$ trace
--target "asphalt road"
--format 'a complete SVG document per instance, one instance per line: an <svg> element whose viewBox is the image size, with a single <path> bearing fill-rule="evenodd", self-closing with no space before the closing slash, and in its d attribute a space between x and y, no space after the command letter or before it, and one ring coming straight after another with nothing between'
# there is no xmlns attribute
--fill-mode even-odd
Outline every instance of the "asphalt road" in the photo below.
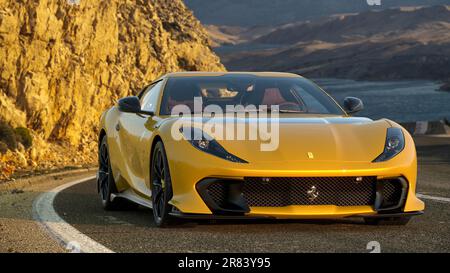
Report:
<svg viewBox="0 0 450 273"><path fill-rule="evenodd" d="M0 183L0 253L5 252L65 252L64 247L57 242L53 237L42 228L41 224L34 219L32 210L34 201L43 193L49 191L57 186L66 184L74 180L83 178L95 174L92 170L78 170L33 177L19 180L9 183Z"/></svg>
<svg viewBox="0 0 450 273"><path fill-rule="evenodd" d="M164 229L156 228L153 221L151 210L143 208L135 210L108 212L102 210L96 191L95 182L91 180L68 188L56 196L54 206L58 214L68 223L97 242L116 252L369 252L366 245L372 241L379 242L382 252L450 252L450 203L426 199L426 213L413 219L407 226L366 226L360 219L300 221L272 220L214 221L183 221L172 227ZM416 141L419 158L419 177L418 192L423 194L450 198L450 137L417 137Z"/></svg>

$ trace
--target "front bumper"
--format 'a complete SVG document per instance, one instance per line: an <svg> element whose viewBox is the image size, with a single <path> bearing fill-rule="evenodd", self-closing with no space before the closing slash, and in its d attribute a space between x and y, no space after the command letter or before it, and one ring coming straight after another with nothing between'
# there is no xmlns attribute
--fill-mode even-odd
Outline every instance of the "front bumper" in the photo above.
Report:
<svg viewBox="0 0 450 273"><path fill-rule="evenodd" d="M306 215L324 216L354 213L354 210L362 210L366 213L397 213L403 211L408 190L408 182L402 177L378 180L374 177L287 177L262 178L256 177L247 177L242 180L217 178L206 178L196 184L196 190L212 213L216 215L277 215L281 218L288 210L291 217L293 213L298 216L303 215L306 211ZM309 189L314 188L314 193Z"/></svg>
<svg viewBox="0 0 450 273"><path fill-rule="evenodd" d="M344 162L340 161L326 162L313 161L265 162L243 164L230 162L196 150L188 144L168 143L166 146L173 189L173 197L170 203L183 215L203 215L207 218L216 213L208 205L202 197L197 188L198 183L207 178L215 178L231 180L242 180L246 177L343 177L347 176L356 177L360 176L364 177L371 176L378 180L403 177L407 184L404 200L401 206L384 212L377 209L374 205L352 206L318 205L291 205L276 207L251 207L232 217L295 218L313 219L318 218L340 218L358 215L375 215L389 213L413 213L424 210L425 204L416 197L417 164L414 150L406 150L393 159L386 162L375 163L367 162Z"/></svg>
<svg viewBox="0 0 450 273"><path fill-rule="evenodd" d="M425 207L424 203L415 196L415 175L398 170L386 171L378 176L376 170L371 172L367 171L361 172L356 171L348 171L344 173L337 171L332 174L337 176L348 175L353 176L361 174L376 176L377 179L396 178L402 177L406 182L407 186L402 194L402 202L395 207L391 207L387 212L374 205L350 206L320 205L290 205L279 207L251 207L239 212L248 217L303 218L334 218L347 217L355 215L374 215L384 213L402 213L422 211ZM229 180L238 180L242 181L246 176L244 171L230 170L226 171L210 170L207 168L199 169L188 166L188 164L181 164L181 168L174 172L175 168L171 166L172 181L174 193L171 203L181 212L187 214L204 214L209 215L216 213L213 208L209 206L202 197L197 187L197 185L207 177L213 176L217 178ZM260 171L261 177L274 177L274 174L282 174L276 176L278 177L284 174L283 172L270 173L269 171ZM301 176L291 172L289 176L284 177L305 177L304 172ZM308 174L316 177L320 172ZM242 172L241 176L236 175L236 172ZM250 174L254 175L253 170ZM222 175L214 175L218 173Z"/></svg>
<svg viewBox="0 0 450 273"><path fill-rule="evenodd" d="M277 219L277 217L269 215L225 215L203 214L198 214L182 213L178 211L176 212L171 212L170 215L174 217L185 219L197 220L256 220L273 219ZM344 218L383 218L387 217L394 218L408 217L419 216L423 214L423 211L418 211L414 212L393 213L387 214L356 214L349 216ZM296 219L294 218L288 218L291 219ZM328 218L333 218L332 216Z"/></svg>

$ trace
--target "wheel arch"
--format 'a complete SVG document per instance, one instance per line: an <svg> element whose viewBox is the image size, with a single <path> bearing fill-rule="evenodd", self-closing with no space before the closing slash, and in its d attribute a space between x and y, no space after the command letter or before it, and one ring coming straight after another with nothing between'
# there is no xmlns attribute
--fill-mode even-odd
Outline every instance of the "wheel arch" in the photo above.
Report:
<svg viewBox="0 0 450 273"><path fill-rule="evenodd" d="M169 160L167 156L167 152L166 148L165 143L161 135L157 134L158 135L155 135L152 141L151 147L149 155L150 156L149 165L149 171L148 175L149 179L149 183L148 185L150 188L151 190L152 184L151 174L152 168L153 152L155 147L158 142L161 142L164 150L165 155L166 153L167 167L170 176L171 171L170 168ZM170 184L170 199L172 198L173 194L173 186L174 185Z"/></svg>
<svg viewBox="0 0 450 273"><path fill-rule="evenodd" d="M106 130L103 128L101 128L98 138L98 146L99 148L102 141L104 136L105 138L106 134Z"/></svg>
<svg viewBox="0 0 450 273"><path fill-rule="evenodd" d="M162 142L164 145L164 143L161 136L157 134L157 135L154 136L152 142L150 149L149 158L149 171L148 175L149 179L149 185L150 189L152 185L151 176L151 172L153 156L153 152L155 147L158 142Z"/></svg>
<svg viewBox="0 0 450 273"><path fill-rule="evenodd" d="M106 135L106 131L102 128L100 131L98 139L98 150L97 154L99 167L100 169L100 149L103 139ZM97 172L97 180L96 178L97 184L97 193L101 192L100 191L100 184L99 179L99 175Z"/></svg>

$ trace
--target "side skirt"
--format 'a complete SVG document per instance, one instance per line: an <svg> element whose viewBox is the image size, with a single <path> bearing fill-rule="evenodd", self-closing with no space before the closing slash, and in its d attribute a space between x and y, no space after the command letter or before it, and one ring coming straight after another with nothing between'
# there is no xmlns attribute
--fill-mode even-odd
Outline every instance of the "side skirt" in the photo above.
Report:
<svg viewBox="0 0 450 273"><path fill-rule="evenodd" d="M146 199L141 197L133 192L133 191L129 189L121 193L112 194L111 196L113 201L116 198L121 198L126 199L130 201L138 204L145 207L152 209L152 202Z"/></svg>

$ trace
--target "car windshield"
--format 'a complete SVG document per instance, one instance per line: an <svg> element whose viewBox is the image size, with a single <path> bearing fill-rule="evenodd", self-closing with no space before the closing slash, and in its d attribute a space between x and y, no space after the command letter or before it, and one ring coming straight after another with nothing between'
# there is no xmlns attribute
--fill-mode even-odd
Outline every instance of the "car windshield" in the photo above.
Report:
<svg viewBox="0 0 450 273"><path fill-rule="evenodd" d="M160 114L165 115L178 114L173 111L174 107L182 105L189 107L194 114L194 99L201 100L202 110L206 107L212 105L220 107L224 113L231 106L237 109L243 109L243 111L257 111L260 109L266 109L271 110L273 105L280 113L300 113L341 115L345 114L333 99L316 85L307 79L300 77L263 77L250 75L234 74L216 76L175 77L168 79L162 100Z"/></svg>

